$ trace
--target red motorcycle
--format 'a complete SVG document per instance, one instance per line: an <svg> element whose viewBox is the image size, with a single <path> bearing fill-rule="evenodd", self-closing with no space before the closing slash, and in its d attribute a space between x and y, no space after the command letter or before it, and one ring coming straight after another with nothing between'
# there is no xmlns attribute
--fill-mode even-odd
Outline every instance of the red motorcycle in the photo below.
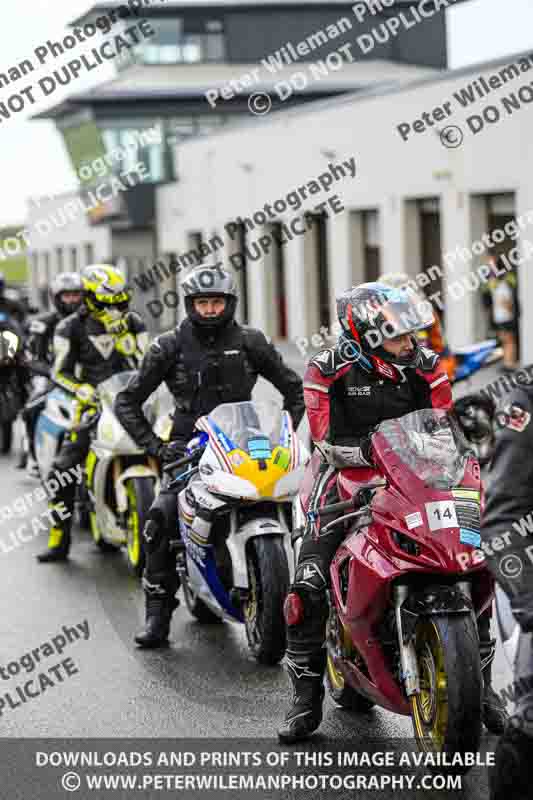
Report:
<svg viewBox="0 0 533 800"><path fill-rule="evenodd" d="M480 545L480 514L483 497L479 466L458 426L444 411L426 409L381 424L371 438L376 469L345 469L339 473L338 483L341 502L321 508L321 518L344 510L347 514L328 523L332 526L346 525L347 535L331 563L330 613L327 637L327 683L333 699L347 710L366 711L376 704L395 713L411 716L418 746L425 751L452 753L477 752L480 743L482 711L482 679L476 618L490 605L493 595L493 581L474 550ZM316 455L302 485L299 514L307 511Z"/></svg>

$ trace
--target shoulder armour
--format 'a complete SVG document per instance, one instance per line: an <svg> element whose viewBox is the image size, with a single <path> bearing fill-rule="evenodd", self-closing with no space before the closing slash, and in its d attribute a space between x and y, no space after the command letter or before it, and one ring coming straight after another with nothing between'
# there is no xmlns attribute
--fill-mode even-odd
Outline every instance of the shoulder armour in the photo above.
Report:
<svg viewBox="0 0 533 800"><path fill-rule="evenodd" d="M149 350L151 352L158 356L162 353L170 357L173 352L175 352L179 344L179 329L168 331L158 336L151 342Z"/></svg>
<svg viewBox="0 0 533 800"><path fill-rule="evenodd" d="M134 332L134 333L143 331L145 327L144 322L141 316L135 311L129 311L128 314L128 320L130 331Z"/></svg>
<svg viewBox="0 0 533 800"><path fill-rule="evenodd" d="M42 334L46 333L47 329L46 322L38 318L36 318L31 320L29 328L29 334Z"/></svg>
<svg viewBox="0 0 533 800"><path fill-rule="evenodd" d="M247 339L253 343L259 343L263 344L265 341L269 344L271 343L271 339L264 332L259 329L252 327L248 325L244 325L238 324L238 328L240 329L243 334L245 339Z"/></svg>
<svg viewBox="0 0 533 800"><path fill-rule="evenodd" d="M309 363L309 366L316 366L324 376L331 376L335 375L339 368L346 365L346 361L344 360L336 347L330 347L322 350L315 354Z"/></svg>
<svg viewBox="0 0 533 800"><path fill-rule="evenodd" d="M434 371L438 365L440 360L438 354L426 347L420 346L419 349L419 353L415 367L423 372L427 372L429 373Z"/></svg>

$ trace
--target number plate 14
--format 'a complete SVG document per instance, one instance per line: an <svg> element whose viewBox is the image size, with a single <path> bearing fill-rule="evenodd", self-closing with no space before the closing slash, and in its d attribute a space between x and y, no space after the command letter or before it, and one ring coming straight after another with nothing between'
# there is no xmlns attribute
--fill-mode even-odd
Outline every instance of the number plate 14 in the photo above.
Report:
<svg viewBox="0 0 533 800"><path fill-rule="evenodd" d="M453 500L447 501L438 501L424 504L426 511L430 530L434 531L447 528L458 527L458 523L456 514L455 505Z"/></svg>

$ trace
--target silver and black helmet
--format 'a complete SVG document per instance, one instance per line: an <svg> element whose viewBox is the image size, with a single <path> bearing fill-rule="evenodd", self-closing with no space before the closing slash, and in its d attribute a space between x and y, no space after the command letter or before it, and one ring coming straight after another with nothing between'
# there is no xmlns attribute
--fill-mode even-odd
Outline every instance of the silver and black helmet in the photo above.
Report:
<svg viewBox="0 0 533 800"><path fill-rule="evenodd" d="M236 281L232 273L228 270L223 268L222 262L205 262L191 270L181 282L181 287L184 299L186 313L194 324L206 328L222 327L228 324L234 317L238 296ZM194 300L208 297L224 297L226 303L224 311L216 317L205 318L196 312L194 306Z"/></svg>
<svg viewBox="0 0 533 800"><path fill-rule="evenodd" d="M50 288L50 295L52 302L57 310L62 316L66 316L75 312L82 302L84 289L81 277L77 272L65 272L56 275L52 281ZM63 293L79 293L79 301L72 303L66 303L62 298Z"/></svg>

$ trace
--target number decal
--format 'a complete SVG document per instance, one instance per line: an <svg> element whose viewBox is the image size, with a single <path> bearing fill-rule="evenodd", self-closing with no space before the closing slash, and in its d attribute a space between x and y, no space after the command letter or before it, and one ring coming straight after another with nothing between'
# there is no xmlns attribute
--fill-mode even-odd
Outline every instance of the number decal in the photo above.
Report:
<svg viewBox="0 0 533 800"><path fill-rule="evenodd" d="M434 531L449 528L458 527L458 523L455 508L454 501L438 501L425 504L426 511L430 530Z"/></svg>

